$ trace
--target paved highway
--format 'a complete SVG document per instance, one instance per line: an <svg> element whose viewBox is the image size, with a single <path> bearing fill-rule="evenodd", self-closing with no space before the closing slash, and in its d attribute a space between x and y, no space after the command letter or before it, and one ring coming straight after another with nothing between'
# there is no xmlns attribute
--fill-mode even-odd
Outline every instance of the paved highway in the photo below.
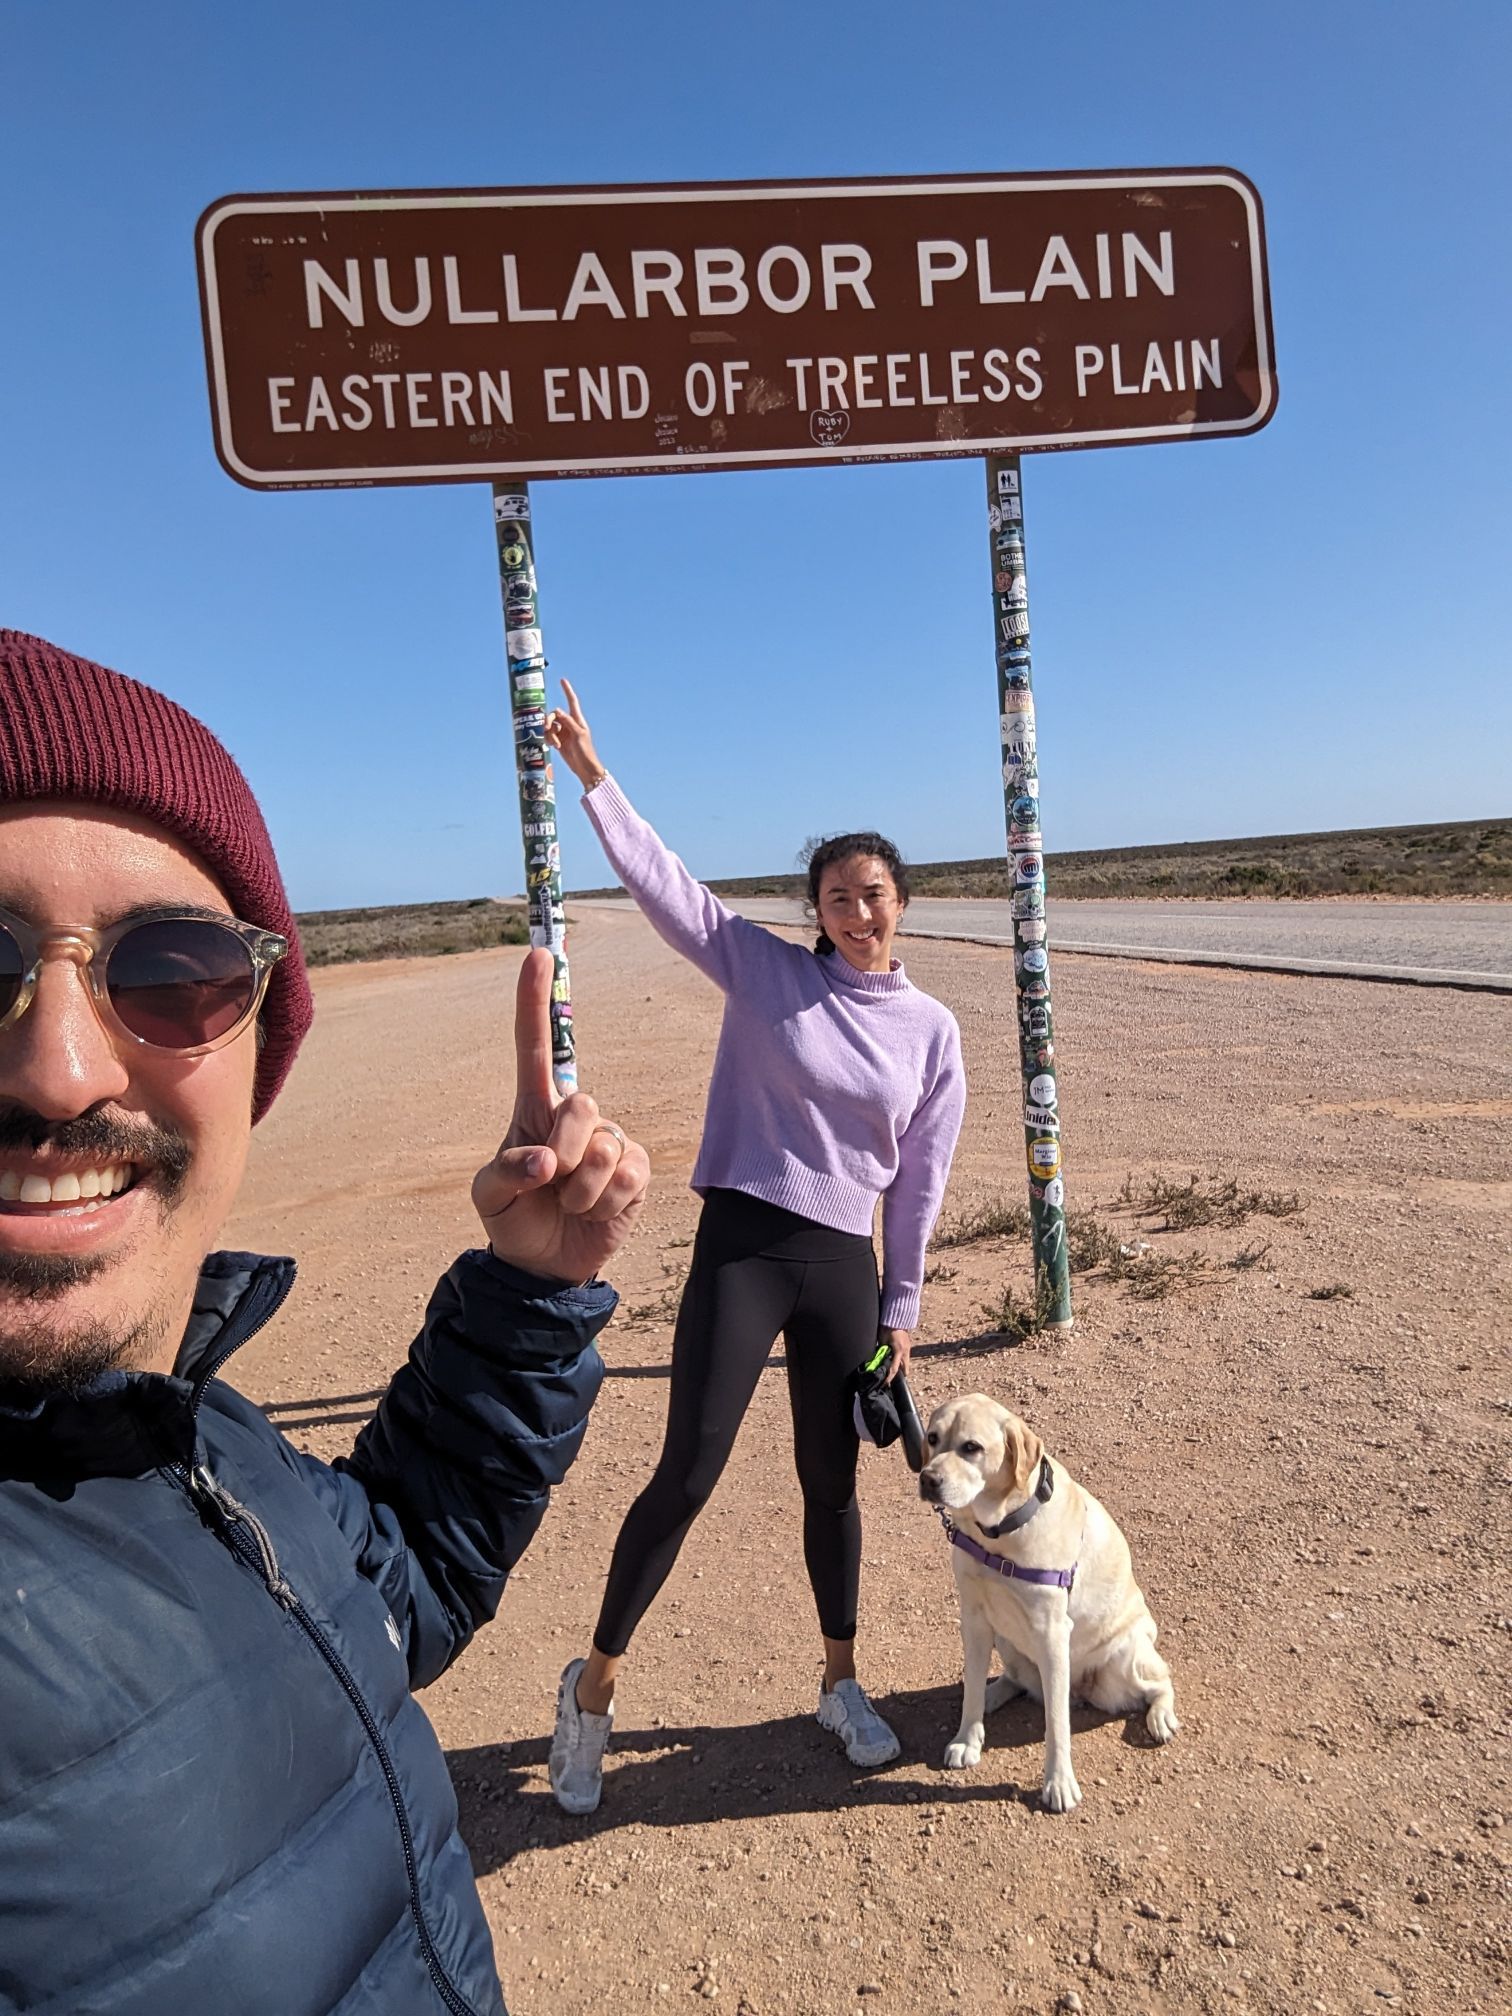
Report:
<svg viewBox="0 0 1512 2016"><path fill-rule="evenodd" d="M1512 992L1512 903L1269 902L1057 901L1052 896L1047 909L1052 949L1184 963L1207 963ZM1011 944L1008 901L918 898L908 907L907 933ZM745 898L736 903L743 913L762 921L803 921L800 905L783 899Z"/></svg>

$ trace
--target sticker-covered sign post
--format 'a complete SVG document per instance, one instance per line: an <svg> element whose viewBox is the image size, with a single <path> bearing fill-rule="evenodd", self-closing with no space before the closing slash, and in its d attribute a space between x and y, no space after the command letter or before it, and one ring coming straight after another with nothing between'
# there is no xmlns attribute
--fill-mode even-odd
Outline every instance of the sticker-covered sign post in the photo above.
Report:
<svg viewBox="0 0 1512 2016"><path fill-rule="evenodd" d="M522 479L502 479L493 485L493 514L507 654L531 945L551 950L554 962L551 1008L553 1074L557 1090L565 1095L577 1087L554 779L545 734L547 703L544 656L528 484Z"/></svg>
<svg viewBox="0 0 1512 2016"><path fill-rule="evenodd" d="M1066 1328L1072 1321L1069 1263L1066 1239L1059 1102L1055 1058L1035 710L1033 691L1020 462L1016 455L986 458L1000 724L1019 1029L1019 1054L1035 1280L1035 1309L1040 1328Z"/></svg>

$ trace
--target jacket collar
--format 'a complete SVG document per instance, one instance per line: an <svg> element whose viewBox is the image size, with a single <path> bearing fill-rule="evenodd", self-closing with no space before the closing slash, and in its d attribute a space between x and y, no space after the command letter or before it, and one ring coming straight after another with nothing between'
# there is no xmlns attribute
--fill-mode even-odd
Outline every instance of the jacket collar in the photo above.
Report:
<svg viewBox="0 0 1512 2016"><path fill-rule="evenodd" d="M0 1479L65 1484L96 1476L139 1476L164 1464L193 1462L197 1414L204 1389L221 1365L271 1319L291 1289L296 1269L292 1260L228 1252L210 1255L202 1268L188 1325L171 1375L116 1371L106 1373L78 1394L55 1393L25 1408L0 1405Z"/></svg>

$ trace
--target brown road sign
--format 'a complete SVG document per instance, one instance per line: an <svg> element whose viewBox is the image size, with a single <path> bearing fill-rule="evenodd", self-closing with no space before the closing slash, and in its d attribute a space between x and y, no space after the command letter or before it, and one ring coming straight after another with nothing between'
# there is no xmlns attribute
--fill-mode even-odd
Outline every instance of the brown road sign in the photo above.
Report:
<svg viewBox="0 0 1512 2016"><path fill-rule="evenodd" d="M209 208L197 228L201 290L217 449L228 472L255 488L477 480L502 472L556 477L900 459L1194 438L1254 431L1271 417L1276 398L1260 198L1244 177L1223 168L853 182L226 197Z"/></svg>

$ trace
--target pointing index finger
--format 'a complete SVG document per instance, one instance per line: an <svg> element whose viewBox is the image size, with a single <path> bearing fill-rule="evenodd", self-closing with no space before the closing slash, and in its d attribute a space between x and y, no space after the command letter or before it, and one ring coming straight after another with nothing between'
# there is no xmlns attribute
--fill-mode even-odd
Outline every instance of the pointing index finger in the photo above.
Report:
<svg viewBox="0 0 1512 2016"><path fill-rule="evenodd" d="M515 1033L517 1068L516 1104L528 1099L543 1100L554 1107L556 1096L552 1065L551 993L554 970L553 955L542 947L529 950L520 971L517 987Z"/></svg>

